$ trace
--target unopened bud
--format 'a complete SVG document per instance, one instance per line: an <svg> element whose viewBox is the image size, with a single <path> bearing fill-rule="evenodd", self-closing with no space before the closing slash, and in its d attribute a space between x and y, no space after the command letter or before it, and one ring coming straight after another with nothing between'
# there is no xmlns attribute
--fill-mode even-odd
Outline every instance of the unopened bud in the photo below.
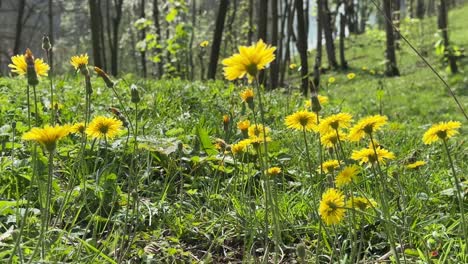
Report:
<svg viewBox="0 0 468 264"><path fill-rule="evenodd" d="M42 48L43 50L48 52L49 51L53 48L52 47L49 37L46 35L44 35L42 39Z"/></svg>
<svg viewBox="0 0 468 264"><path fill-rule="evenodd" d="M88 94L92 94L93 90L92 89L91 80L89 74L87 75L85 75L86 92Z"/></svg>
<svg viewBox="0 0 468 264"><path fill-rule="evenodd" d="M114 107L109 107L109 110L122 122L124 127L128 128L129 123L125 116L120 112L120 110Z"/></svg>
<svg viewBox="0 0 468 264"><path fill-rule="evenodd" d="M320 104L320 102L317 95L313 94L315 95L312 95L311 99L312 111L316 113L320 112L320 111L322 108Z"/></svg>
<svg viewBox="0 0 468 264"><path fill-rule="evenodd" d="M229 127L230 120L229 115L224 115L223 118L223 127L225 132L227 132Z"/></svg>
<svg viewBox="0 0 468 264"><path fill-rule="evenodd" d="M132 84L130 88L131 92L131 102L136 104L136 103L140 102L140 98L138 88L135 84Z"/></svg>
<svg viewBox="0 0 468 264"><path fill-rule="evenodd" d="M98 67L94 67L94 69L98 76L102 78L106 84L107 87L109 88L113 88L115 84L110 78L108 74Z"/></svg>
<svg viewBox="0 0 468 264"><path fill-rule="evenodd" d="M35 67L34 57L30 49L29 48L26 50L25 57L25 58L27 66L27 76L28 84L34 86L38 84L39 83L36 72Z"/></svg>
<svg viewBox="0 0 468 264"><path fill-rule="evenodd" d="M306 255L306 249L304 243L299 243L296 248L296 252L297 256L303 260L305 259Z"/></svg>

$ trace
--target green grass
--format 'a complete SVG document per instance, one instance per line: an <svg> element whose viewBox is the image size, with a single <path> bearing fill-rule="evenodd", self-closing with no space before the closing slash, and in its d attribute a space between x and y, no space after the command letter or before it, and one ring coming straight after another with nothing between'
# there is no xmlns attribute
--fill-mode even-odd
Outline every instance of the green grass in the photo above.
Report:
<svg viewBox="0 0 468 264"><path fill-rule="evenodd" d="M324 117L340 112L350 112L356 121L362 117L381 113L389 118L388 124L375 135L382 146L395 154L396 158L384 165L385 181L378 181L369 166L364 166L353 189L355 195L365 195L378 201L377 208L355 213L354 221L350 210L341 224L321 228L316 213L320 197L330 175L320 175L315 171L319 167L317 135L311 132L307 134L310 156L306 153L302 132L288 130L284 124L284 117L304 108L305 99L299 95L296 72L289 76L293 87L264 93L265 123L272 129L267 158L252 149L241 158L217 150L214 145L221 139L232 145L243 138L236 128L236 122L247 118L253 122L252 112L240 101L239 93L244 87L223 81L209 82L190 82L179 80L145 81L129 74L120 80L116 89L124 104L120 105L117 96L99 79L93 78L92 117L99 115L113 116L108 107L116 107L128 114L127 119L135 125L135 105L131 103L129 84L135 83L139 88L141 101L138 105L138 136L123 130L120 136L108 142L88 140L83 150L80 135L72 135L59 142L55 158L52 191L51 223L46 234L45 255L35 254L33 261L88 263L117 263L127 261L131 263L193 263L262 262L267 248L270 253L266 257L268 261L281 260L287 264L299 259L295 250L300 243L306 248L305 263L314 262L320 254L320 262L335 263L349 261L353 231L362 243L359 258L370 263L390 251L382 210L389 209L392 234L406 249L400 258L408 263L426 263L430 253L432 263L463 263L467 261L463 251L466 246L460 230L460 214L448 161L441 144L424 145L421 138L424 132L435 122L453 120L462 122L461 134L448 141L457 174L466 184L467 161L465 120L442 84L402 42L398 55L401 77L387 78L377 73L383 70L383 43L377 33L349 37L347 41L348 61L352 68L347 72L327 72L323 77L324 84L330 75L338 80L333 84L323 86L320 93L331 98L320 114ZM5 262L12 256L13 262L28 261L40 243L41 209L47 177L47 155L39 147L37 166L33 168L33 146L20 138L27 131L26 80L19 78L1 78L0 83L0 137L1 141L0 172L0 259ZM59 112L59 118L63 124L83 121L85 90L82 75L56 77L56 95L62 107ZM445 73L445 68L432 47L435 19L424 20L424 36L411 32L407 37L428 54L428 59L445 77L466 109L468 80L463 74L468 68L466 57L458 61L463 73L454 76ZM451 39L459 46L468 47L468 35L464 34L464 12L468 11L467 6L450 13ZM38 87L40 127L49 122L49 82L43 78ZM268 179L270 189L265 192L263 168L258 161L263 157L272 166L281 167L282 174ZM345 142L346 162L354 163L349 158L350 151L368 146L368 140L357 143ZM13 252L26 207L29 208L20 243L20 251ZM429 163L419 170L409 170L405 166L413 160L423 160ZM389 207L383 208L379 196L381 186L388 196ZM231 121L227 132L223 130L223 117L230 114ZM324 160L333 158L335 153L323 148ZM273 214L278 218L280 234L274 229ZM316 252L319 229L321 233L321 250ZM357 77L352 80L346 78L348 72L355 72ZM265 235L265 215L267 211L269 230ZM265 208L265 193L270 196L269 208ZM375 70L375 75L362 70L362 66ZM312 165L312 179L308 167L308 160ZM279 234L282 242L275 245ZM344 190L349 200L349 188ZM255 98L258 110L258 93Z"/></svg>

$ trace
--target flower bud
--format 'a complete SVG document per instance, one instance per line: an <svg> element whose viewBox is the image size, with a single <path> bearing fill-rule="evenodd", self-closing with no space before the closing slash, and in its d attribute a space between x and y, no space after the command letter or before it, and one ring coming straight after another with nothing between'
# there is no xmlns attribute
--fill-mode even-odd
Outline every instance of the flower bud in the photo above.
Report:
<svg viewBox="0 0 468 264"><path fill-rule="evenodd" d="M98 67L94 67L94 69L98 76L102 78L106 84L107 87L109 88L113 88L115 84L110 78L108 74Z"/></svg>
<svg viewBox="0 0 468 264"><path fill-rule="evenodd" d="M306 249L304 243L299 243L296 247L296 252L297 256L303 260L305 260L306 254Z"/></svg>
<svg viewBox="0 0 468 264"><path fill-rule="evenodd" d="M140 102L140 98L138 90L138 87L134 84L132 84L130 88L131 92L131 102L136 104L136 103Z"/></svg>
<svg viewBox="0 0 468 264"><path fill-rule="evenodd" d="M25 57L25 58L27 66L27 76L28 84L34 86L38 84L39 83L35 68L35 64L34 57L30 49L29 48L26 50Z"/></svg>
<svg viewBox="0 0 468 264"><path fill-rule="evenodd" d="M49 37L46 35L44 35L42 39L42 49L47 52L49 52L52 48L52 47Z"/></svg>
<svg viewBox="0 0 468 264"><path fill-rule="evenodd" d="M317 95L315 94L313 95L312 95L311 99L312 111L316 113L320 112L320 111L322 108L320 104L320 102Z"/></svg>

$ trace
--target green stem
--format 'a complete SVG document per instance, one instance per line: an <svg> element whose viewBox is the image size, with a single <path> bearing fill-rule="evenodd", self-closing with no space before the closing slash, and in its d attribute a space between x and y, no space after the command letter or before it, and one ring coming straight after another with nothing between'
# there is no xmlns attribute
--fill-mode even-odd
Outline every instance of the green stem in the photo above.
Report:
<svg viewBox="0 0 468 264"><path fill-rule="evenodd" d="M466 223L464 213L464 209L462 191L460 186L460 182L456 173L453 161L451 157L449 149L446 141L444 138L443 142L447 155L451 168L453 177L455 182L456 189L457 199L459 203L461 218L461 222L464 240L465 240L465 252L468 245L468 236Z"/></svg>

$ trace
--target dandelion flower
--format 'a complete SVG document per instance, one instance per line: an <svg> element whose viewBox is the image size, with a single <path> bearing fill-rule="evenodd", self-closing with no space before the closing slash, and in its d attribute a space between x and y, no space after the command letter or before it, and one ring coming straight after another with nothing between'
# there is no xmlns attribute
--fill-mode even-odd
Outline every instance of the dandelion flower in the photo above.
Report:
<svg viewBox="0 0 468 264"><path fill-rule="evenodd" d="M352 119L352 115L348 113L337 113L339 114L332 115L322 120L319 126L319 129L320 133L325 134L332 131L335 131L340 128L347 128L350 126Z"/></svg>
<svg viewBox="0 0 468 264"><path fill-rule="evenodd" d="M230 57L223 60L222 63L224 66L224 75L226 79L231 81L236 79L240 79L247 75L249 80L252 81L256 76L259 71L262 70L270 63L275 59L275 53L276 48L266 44L260 39L256 44L249 46L239 46L239 52Z"/></svg>
<svg viewBox="0 0 468 264"><path fill-rule="evenodd" d="M376 131L378 131L382 126L386 124L387 120L387 116L375 115L373 116L366 117L362 119L354 126L350 129L350 131L348 139L351 141L358 141L363 138L367 134L371 134Z"/></svg>
<svg viewBox="0 0 468 264"><path fill-rule="evenodd" d="M346 166L341 172L339 172L335 180L335 182L336 186L340 188L345 186L351 183L356 178L358 173L359 173L359 167L356 165Z"/></svg>
<svg viewBox="0 0 468 264"><path fill-rule="evenodd" d="M240 93L240 96L243 102L247 102L248 103L251 99L252 101L254 97L254 93L252 89L248 88L249 89L246 89Z"/></svg>
<svg viewBox="0 0 468 264"><path fill-rule="evenodd" d="M98 116L93 119L86 130L86 134L93 138L99 138L97 139L106 138L113 138L117 135L120 130L122 126L122 121L118 120L114 118L110 118L103 116Z"/></svg>
<svg viewBox="0 0 468 264"><path fill-rule="evenodd" d="M72 56L70 62L75 69L77 70L83 68L81 67L86 67L88 64L88 59L89 59L87 54L80 54L82 55Z"/></svg>
<svg viewBox="0 0 468 264"><path fill-rule="evenodd" d="M233 144L231 146L231 151L234 155L238 155L244 153L247 149L247 148L251 143L252 142L248 139L245 139L238 142L239 143Z"/></svg>
<svg viewBox="0 0 468 264"><path fill-rule="evenodd" d="M75 124L71 127L70 132L76 134L84 134L85 132L85 126L84 122L80 122Z"/></svg>
<svg viewBox="0 0 468 264"><path fill-rule="evenodd" d="M272 167L270 168L266 171L267 175L274 176L279 175L281 172L281 168L277 167Z"/></svg>
<svg viewBox="0 0 468 264"><path fill-rule="evenodd" d="M385 159L394 159L395 157L394 153L391 152L387 150L380 147L376 147L375 151L375 153L373 148L364 148L358 151L354 150L351 156L351 159L358 161L360 161L360 164L367 163L374 163L378 161L379 162L385 164Z"/></svg>
<svg viewBox="0 0 468 264"><path fill-rule="evenodd" d="M285 118L285 124L288 128L297 130L301 130L301 131L305 129L307 131L313 130L317 130L317 117L315 113L307 111L299 111L295 113L290 115Z"/></svg>
<svg viewBox="0 0 468 264"><path fill-rule="evenodd" d="M338 131L338 136L335 130L321 136L321 143L326 147L331 148L338 143L338 140L345 141L347 137L342 131Z"/></svg>
<svg viewBox="0 0 468 264"><path fill-rule="evenodd" d="M317 97L319 101L320 105L324 105L324 104L328 103L329 99L327 96L318 95ZM305 108L307 108L308 109L312 107L312 100L307 100L305 101L304 102Z"/></svg>
<svg viewBox="0 0 468 264"><path fill-rule="evenodd" d="M206 40L204 41L203 41L198 45L203 48L204 48L208 46L209 44L210 43Z"/></svg>
<svg viewBox="0 0 468 264"><path fill-rule="evenodd" d="M325 173L332 172L336 169L339 168L339 161L337 160L328 160L324 162L323 161L321 168L322 166L323 170ZM318 169L320 170L320 166Z"/></svg>
<svg viewBox="0 0 468 264"><path fill-rule="evenodd" d="M354 73L351 73L347 74L347 79L349 80L353 80L356 76L356 74Z"/></svg>
<svg viewBox="0 0 468 264"><path fill-rule="evenodd" d="M27 64L25 55L16 55L11 58L13 64L9 64L8 67L10 67L12 72L19 74L17 75L22 75L22 76L27 74ZM47 76L50 68L48 64L43 61L42 59L36 58L34 61L34 65L35 71L38 76Z"/></svg>
<svg viewBox="0 0 468 264"><path fill-rule="evenodd" d="M322 194L322 198L320 202L319 209L319 213L323 221L328 225L336 224L340 223L343 219L345 215L345 207L344 196L341 191L333 188L330 188Z"/></svg>
<svg viewBox="0 0 468 264"><path fill-rule="evenodd" d="M377 206L377 203L372 199L368 199L364 197L354 197L351 201L351 199L347 201L347 207L350 208L358 209L362 211L364 211L367 209L373 208Z"/></svg>
<svg viewBox="0 0 468 264"><path fill-rule="evenodd" d="M295 70L297 68L297 64L293 63L292 62L289 66L290 71L291 70Z"/></svg>
<svg viewBox="0 0 468 264"><path fill-rule="evenodd" d="M53 152L56 147L56 142L70 133L70 126L67 125L63 126L57 125L53 127L47 125L43 128L36 128L38 127L33 128L28 132L24 134L22 138L23 140L34 141L44 146L49 152Z"/></svg>
<svg viewBox="0 0 468 264"><path fill-rule="evenodd" d="M266 127L261 124L253 124L255 125L251 125L248 129L248 136L252 138L257 137L263 137L264 132L267 136L269 134L270 130L270 128Z"/></svg>
<svg viewBox="0 0 468 264"><path fill-rule="evenodd" d="M364 66L363 65L361 69L363 70L361 71L367 71L368 69L368 67Z"/></svg>
<svg viewBox="0 0 468 264"><path fill-rule="evenodd" d="M416 161L416 162L409 164L406 166L408 169L417 169L427 164L426 163L425 161Z"/></svg>
<svg viewBox="0 0 468 264"><path fill-rule="evenodd" d="M426 144L431 144L440 140L444 141L445 140L450 138L459 133L457 129L461 127L461 123L457 121L451 121L447 122L441 122L437 124L434 125L425 132L423 136L423 142Z"/></svg>
<svg viewBox="0 0 468 264"><path fill-rule="evenodd" d="M250 126L250 121L248 120L242 120L244 121L239 121L237 124L238 129L242 131L247 131Z"/></svg>
<svg viewBox="0 0 468 264"><path fill-rule="evenodd" d="M336 82L336 78L332 76L331 75L328 79L328 84L332 84Z"/></svg>

